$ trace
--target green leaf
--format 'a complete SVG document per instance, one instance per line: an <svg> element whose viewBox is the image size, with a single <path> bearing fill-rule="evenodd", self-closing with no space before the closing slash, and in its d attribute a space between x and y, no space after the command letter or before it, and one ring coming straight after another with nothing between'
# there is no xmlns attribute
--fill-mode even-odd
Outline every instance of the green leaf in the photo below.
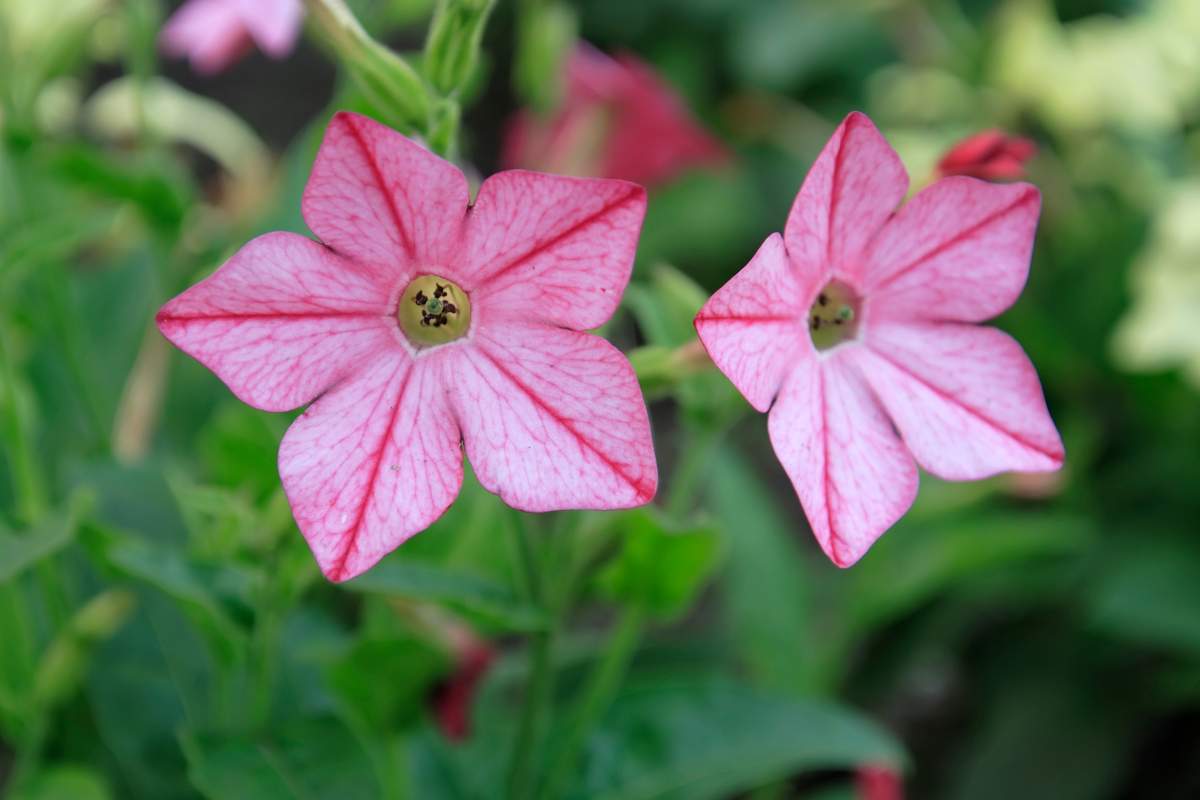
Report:
<svg viewBox="0 0 1200 800"><path fill-rule="evenodd" d="M1200 556L1194 542L1183 542L1164 537L1140 537L1136 548L1125 547L1113 552L1111 561L1092 585L1089 602L1093 624L1108 634L1138 644L1175 650L1194 658L1200 658Z"/></svg>
<svg viewBox="0 0 1200 800"><path fill-rule="evenodd" d="M418 563L399 556L393 556L385 559L368 573L344 584L345 588L355 591L401 597L440 603L465 613L478 616L491 623L513 631L530 631L543 629L548 621L541 610L517 596L507 587L476 575L447 569L431 564Z"/></svg>
<svg viewBox="0 0 1200 800"><path fill-rule="evenodd" d="M81 767L61 765L52 767L34 775L19 792L13 795L11 800L109 800L112 796L107 783L102 775L86 767Z"/></svg>
<svg viewBox="0 0 1200 800"><path fill-rule="evenodd" d="M683 613L688 609L717 564L720 542L719 531L709 523L680 528L669 526L662 513L646 506L622 513L614 523L622 537L621 551L598 577L601 588L614 600L637 607L654 616L671 618Z"/></svg>
<svg viewBox="0 0 1200 800"><path fill-rule="evenodd" d="M0 527L0 584L13 579L40 561L50 557L63 549L73 538L75 529L74 525L66 516L56 515L48 518L29 531L19 534Z"/></svg>
<svg viewBox="0 0 1200 800"><path fill-rule="evenodd" d="M449 659L446 653L415 637L387 637L361 640L328 670L328 682L333 690L353 714L370 728L381 734L412 726L420 718L425 700L435 681L445 673L449 666Z"/></svg>
<svg viewBox="0 0 1200 800"><path fill-rule="evenodd" d="M800 537L809 535L798 505L786 516L772 493L768 492L744 457L731 448L725 448L712 460L708 490L711 506L728 534L729 551L723 577L725 627L736 646L738 655L757 679L772 688L802 691L811 687L815 673L813 637L809 624L813 605L809 588L811 583L799 546Z"/></svg>
<svg viewBox="0 0 1200 800"><path fill-rule="evenodd" d="M573 797L597 800L628 800L680 798L695 800L728 796L809 770L853 768L864 763L903 765L905 758L899 744L874 723L851 709L819 701L801 701L722 680L689 682L660 682L628 688L615 704L605 723L595 732Z"/></svg>
<svg viewBox="0 0 1200 800"><path fill-rule="evenodd" d="M450 95L463 87L471 77L478 63L483 32L495 0L438 0L426 43L423 64L424 73L433 86L444 95Z"/></svg>
<svg viewBox="0 0 1200 800"><path fill-rule="evenodd" d="M336 798L340 800L376 800L381 796L372 765L363 749L348 729L333 717L321 717L297 721L271 730L256 738L226 737L187 731L182 735L182 745L188 761L190 781L202 794L214 800L249 798L256 800L312 800L316 798Z"/></svg>

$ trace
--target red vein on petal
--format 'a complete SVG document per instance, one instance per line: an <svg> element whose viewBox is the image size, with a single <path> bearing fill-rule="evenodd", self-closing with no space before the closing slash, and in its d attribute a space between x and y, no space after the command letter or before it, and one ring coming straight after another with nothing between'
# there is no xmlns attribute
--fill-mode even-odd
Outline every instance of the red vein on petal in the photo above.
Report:
<svg viewBox="0 0 1200 800"><path fill-rule="evenodd" d="M1035 197L1035 190L1026 190L1014 202L1000 210L989 215L975 224L961 231L945 241L913 259L909 264L897 271L869 291L877 294L887 287L925 262L964 241L982 229L1007 215Z"/></svg>
<svg viewBox="0 0 1200 800"><path fill-rule="evenodd" d="M799 321L797 317L791 316L775 316L771 315L751 316L725 315L715 315L711 316L698 316L696 320L698 323L709 322L731 322L762 323L783 322L796 323Z"/></svg>
<svg viewBox="0 0 1200 800"><path fill-rule="evenodd" d="M384 177L353 116L344 117L350 132L362 151L365 159L371 169L384 196L403 246L410 258L416 259L415 246L402 222L389 186Z"/></svg>
<svg viewBox="0 0 1200 800"><path fill-rule="evenodd" d="M854 122L858 117L851 116L847 121L838 145L838 150L835 156L831 176L830 202L827 219L826 268L830 268L832 264L832 245L835 216L839 198L839 185L838 181L842 166L843 158L846 148L846 141L849 137Z"/></svg>
<svg viewBox="0 0 1200 800"><path fill-rule="evenodd" d="M1007 436L1017 443L1051 459L1061 461L1063 454L1049 450L1029 440L1020 434L1010 431L977 409L965 403L929 382L886 354L874 348L869 348L869 351L918 383L924 386L946 401L961 408L995 430Z"/></svg>
<svg viewBox="0 0 1200 800"><path fill-rule="evenodd" d="M389 316L379 312L353 312L315 311L310 313L302 312L270 313L247 313L237 312L206 314L176 314L160 313L155 318L161 322L166 321L177 322L219 320L233 320L237 321L263 319L302 319L325 318L383 318Z"/></svg>
<svg viewBox="0 0 1200 800"><path fill-rule="evenodd" d="M579 221L573 224L563 231L538 244L530 250L516 257L509 263L486 278L481 288L496 283L500 277L519 266L556 245L566 238L605 215L627 203L641 194L641 187L634 187L622 196Z"/></svg>
<svg viewBox="0 0 1200 800"><path fill-rule="evenodd" d="M819 364L816 371L820 379L820 398L823 457L823 485L827 526L829 533L829 547L831 559L839 566L843 565L838 549L838 535L833 521L830 479L829 450L829 432L826 387L827 376Z"/></svg>
<svg viewBox="0 0 1200 800"><path fill-rule="evenodd" d="M582 445L592 452L637 492L639 498L653 496L643 485L645 481L639 481L628 474L623 466L602 452L570 424L569 421L548 405L531 389L500 363L500 361L484 347L478 347L477 351L483 354L497 370L521 391L537 406L549 415Z"/></svg>
<svg viewBox="0 0 1200 800"><path fill-rule="evenodd" d="M403 361L400 366L408 368L398 392L389 419L375 452L375 461L354 524L348 529L343 550L329 571L329 577L337 582L344 574L346 562L350 554L355 548L364 515L373 495L377 479L386 449L407 389L410 384L415 365Z"/></svg>

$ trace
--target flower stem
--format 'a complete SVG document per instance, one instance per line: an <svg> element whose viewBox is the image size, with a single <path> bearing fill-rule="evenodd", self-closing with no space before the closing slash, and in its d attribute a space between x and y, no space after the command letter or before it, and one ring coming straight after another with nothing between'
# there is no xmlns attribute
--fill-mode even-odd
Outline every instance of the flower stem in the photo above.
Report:
<svg viewBox="0 0 1200 800"><path fill-rule="evenodd" d="M552 646L557 622L552 619L547 628L534 634L529 645L530 659L530 671L524 706L512 755L508 776L508 797L512 800L525 800L535 795L535 769L544 719L553 688ZM516 512L514 528L519 565L523 573L529 599L535 606L546 609L539 565L534 551L526 521L520 512Z"/></svg>
<svg viewBox="0 0 1200 800"><path fill-rule="evenodd" d="M552 760L542 796L548 800L561 796L567 780L575 769L589 734L599 719L610 707L626 673L639 643L645 622L644 611L638 606L628 606L623 611L610 638L606 651L588 676L577 704L573 710L566 735Z"/></svg>

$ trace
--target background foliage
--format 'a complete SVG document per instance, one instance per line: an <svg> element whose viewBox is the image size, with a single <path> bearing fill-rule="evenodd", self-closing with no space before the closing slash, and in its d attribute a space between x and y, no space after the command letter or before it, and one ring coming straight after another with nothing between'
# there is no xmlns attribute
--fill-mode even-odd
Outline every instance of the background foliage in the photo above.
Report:
<svg viewBox="0 0 1200 800"><path fill-rule="evenodd" d="M477 176L495 171L505 119L521 103L554 103L554 44L573 30L605 50L632 50L654 64L736 156L725 168L691 173L653 191L633 286L608 333L627 348L686 344L695 308L781 226L797 186L836 122L850 109L865 109L896 145L918 184L949 144L993 125L1034 137L1041 151L1028 170L1045 197L1030 286L1002 320L1037 364L1069 455L1062 476L949 485L924 476L917 507L853 569L841 572L820 556L758 418L715 373L649 388L665 487L657 508L624 514L547 516L534 521L549 602L532 603L512 552L513 514L471 481L450 513L366 576L341 588L323 583L292 521L275 472L275 449L289 419L244 407L203 367L172 352L150 324L156 307L261 231L304 228L298 202L320 132L333 108L374 108L309 40L284 63L253 55L217 78L196 78L179 62L158 63L154 38L168 5L148 0L0 0L0 84L4 101L0 186L0 786L19 799L497 797L526 677L523 650L549 626L561 627L558 681L541 751L551 760L610 635L648 625L612 707L598 709L580 763L559 780L568 797L854 797L856 769L875 764L903 771L912 796L936 798L1185 798L1200 795L1200 322L1200 5L1191 0L582 0L575 4L499 3L484 35L482 57L466 89L459 153ZM465 642L498 653L474 695L470 737L454 742L437 725L438 688L461 670ZM354 2L367 29L401 51L419 51L431 9L429 0Z"/></svg>

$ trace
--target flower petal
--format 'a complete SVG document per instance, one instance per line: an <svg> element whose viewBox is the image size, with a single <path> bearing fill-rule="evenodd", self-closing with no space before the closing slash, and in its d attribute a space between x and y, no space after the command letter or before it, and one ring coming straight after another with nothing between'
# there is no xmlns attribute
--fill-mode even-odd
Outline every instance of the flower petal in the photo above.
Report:
<svg viewBox="0 0 1200 800"><path fill-rule="evenodd" d="M445 400L442 354L436 352L414 360L398 348L363 372L320 398L288 428L278 452L281 479L295 518L325 575L333 581L348 580L370 568L389 552L440 517L458 494L463 476L460 432Z"/></svg>
<svg viewBox="0 0 1200 800"><path fill-rule="evenodd" d="M1064 455L1062 442L1049 415L1035 369L1019 345L1005 333L992 328L958 324L894 323L872 329L868 347L857 348L853 356L919 463L930 472L950 480L973 480L1007 470L1046 471L1060 468Z"/></svg>
<svg viewBox="0 0 1200 800"><path fill-rule="evenodd" d="M646 204L645 189L632 183L615 180L574 178L515 170L495 174L483 183L468 222L464 287L474 291L471 299L490 315L550 323L578 329L594 328L609 320L629 279Z"/></svg>
<svg viewBox="0 0 1200 800"><path fill-rule="evenodd" d="M801 275L789 262L781 235L773 234L763 244L750 262L709 299L694 319L697 333L713 361L757 410L766 412L788 373L800 353L811 353L811 342L804 327L805 303L819 288L816 271Z"/></svg>
<svg viewBox="0 0 1200 800"><path fill-rule="evenodd" d="M234 0L243 21L259 48L272 57L281 58L290 53L299 35L303 12L300 0Z"/></svg>
<svg viewBox="0 0 1200 800"><path fill-rule="evenodd" d="M275 232L253 239L207 279L165 304L155 319L165 337L209 368L244 402L267 411L286 411L305 404L379 353L399 348L397 328L387 306L386 276L372 273L340 257L318 243L293 233Z"/></svg>
<svg viewBox="0 0 1200 800"><path fill-rule="evenodd" d="M238 11L224 0L189 0L165 22L160 34L161 47L168 55L188 58L194 70L203 74L213 74L223 70L243 55L250 48L250 38Z"/></svg>
<svg viewBox="0 0 1200 800"><path fill-rule="evenodd" d="M455 274L446 274L453 264L469 199L468 183L460 170L399 133L362 115L339 111L331 120L316 158L302 201L302 213L309 227L325 243L347 258L394 269L399 276L418 268L456 280Z"/></svg>
<svg viewBox="0 0 1200 800"><path fill-rule="evenodd" d="M657 470L646 409L633 370L625 357L605 340L589 334L541 326L512 323L505 326L482 328L473 346L460 348L453 379L456 412L463 430L467 454L482 484L512 506L525 511L545 511L572 508L605 509L632 507L649 502L657 490Z"/></svg>
<svg viewBox="0 0 1200 800"><path fill-rule="evenodd" d="M916 495L918 478L915 464L863 380L846 358L857 346L851 345L836 349L827 357L807 356L795 365L769 415L769 433L776 453L792 481L818 542L834 563L845 568L856 562L882 533L909 509Z"/></svg>
<svg viewBox="0 0 1200 800"><path fill-rule="evenodd" d="M1008 308L1018 298L1027 278L1040 205L1040 193L1030 184L999 185L957 175L939 181L912 198L885 227L872 244L864 261L867 272L865 285L872 317L883 316L892 319L914 318L974 322L991 318Z"/></svg>
<svg viewBox="0 0 1200 800"><path fill-rule="evenodd" d="M895 210L907 191L908 177L899 158L868 117L855 111L846 117L824 148L807 175L790 211L784 235L787 250L793 263L802 269L824 270L821 286L832 274L857 285L861 278L860 256L871 239Z"/></svg>

